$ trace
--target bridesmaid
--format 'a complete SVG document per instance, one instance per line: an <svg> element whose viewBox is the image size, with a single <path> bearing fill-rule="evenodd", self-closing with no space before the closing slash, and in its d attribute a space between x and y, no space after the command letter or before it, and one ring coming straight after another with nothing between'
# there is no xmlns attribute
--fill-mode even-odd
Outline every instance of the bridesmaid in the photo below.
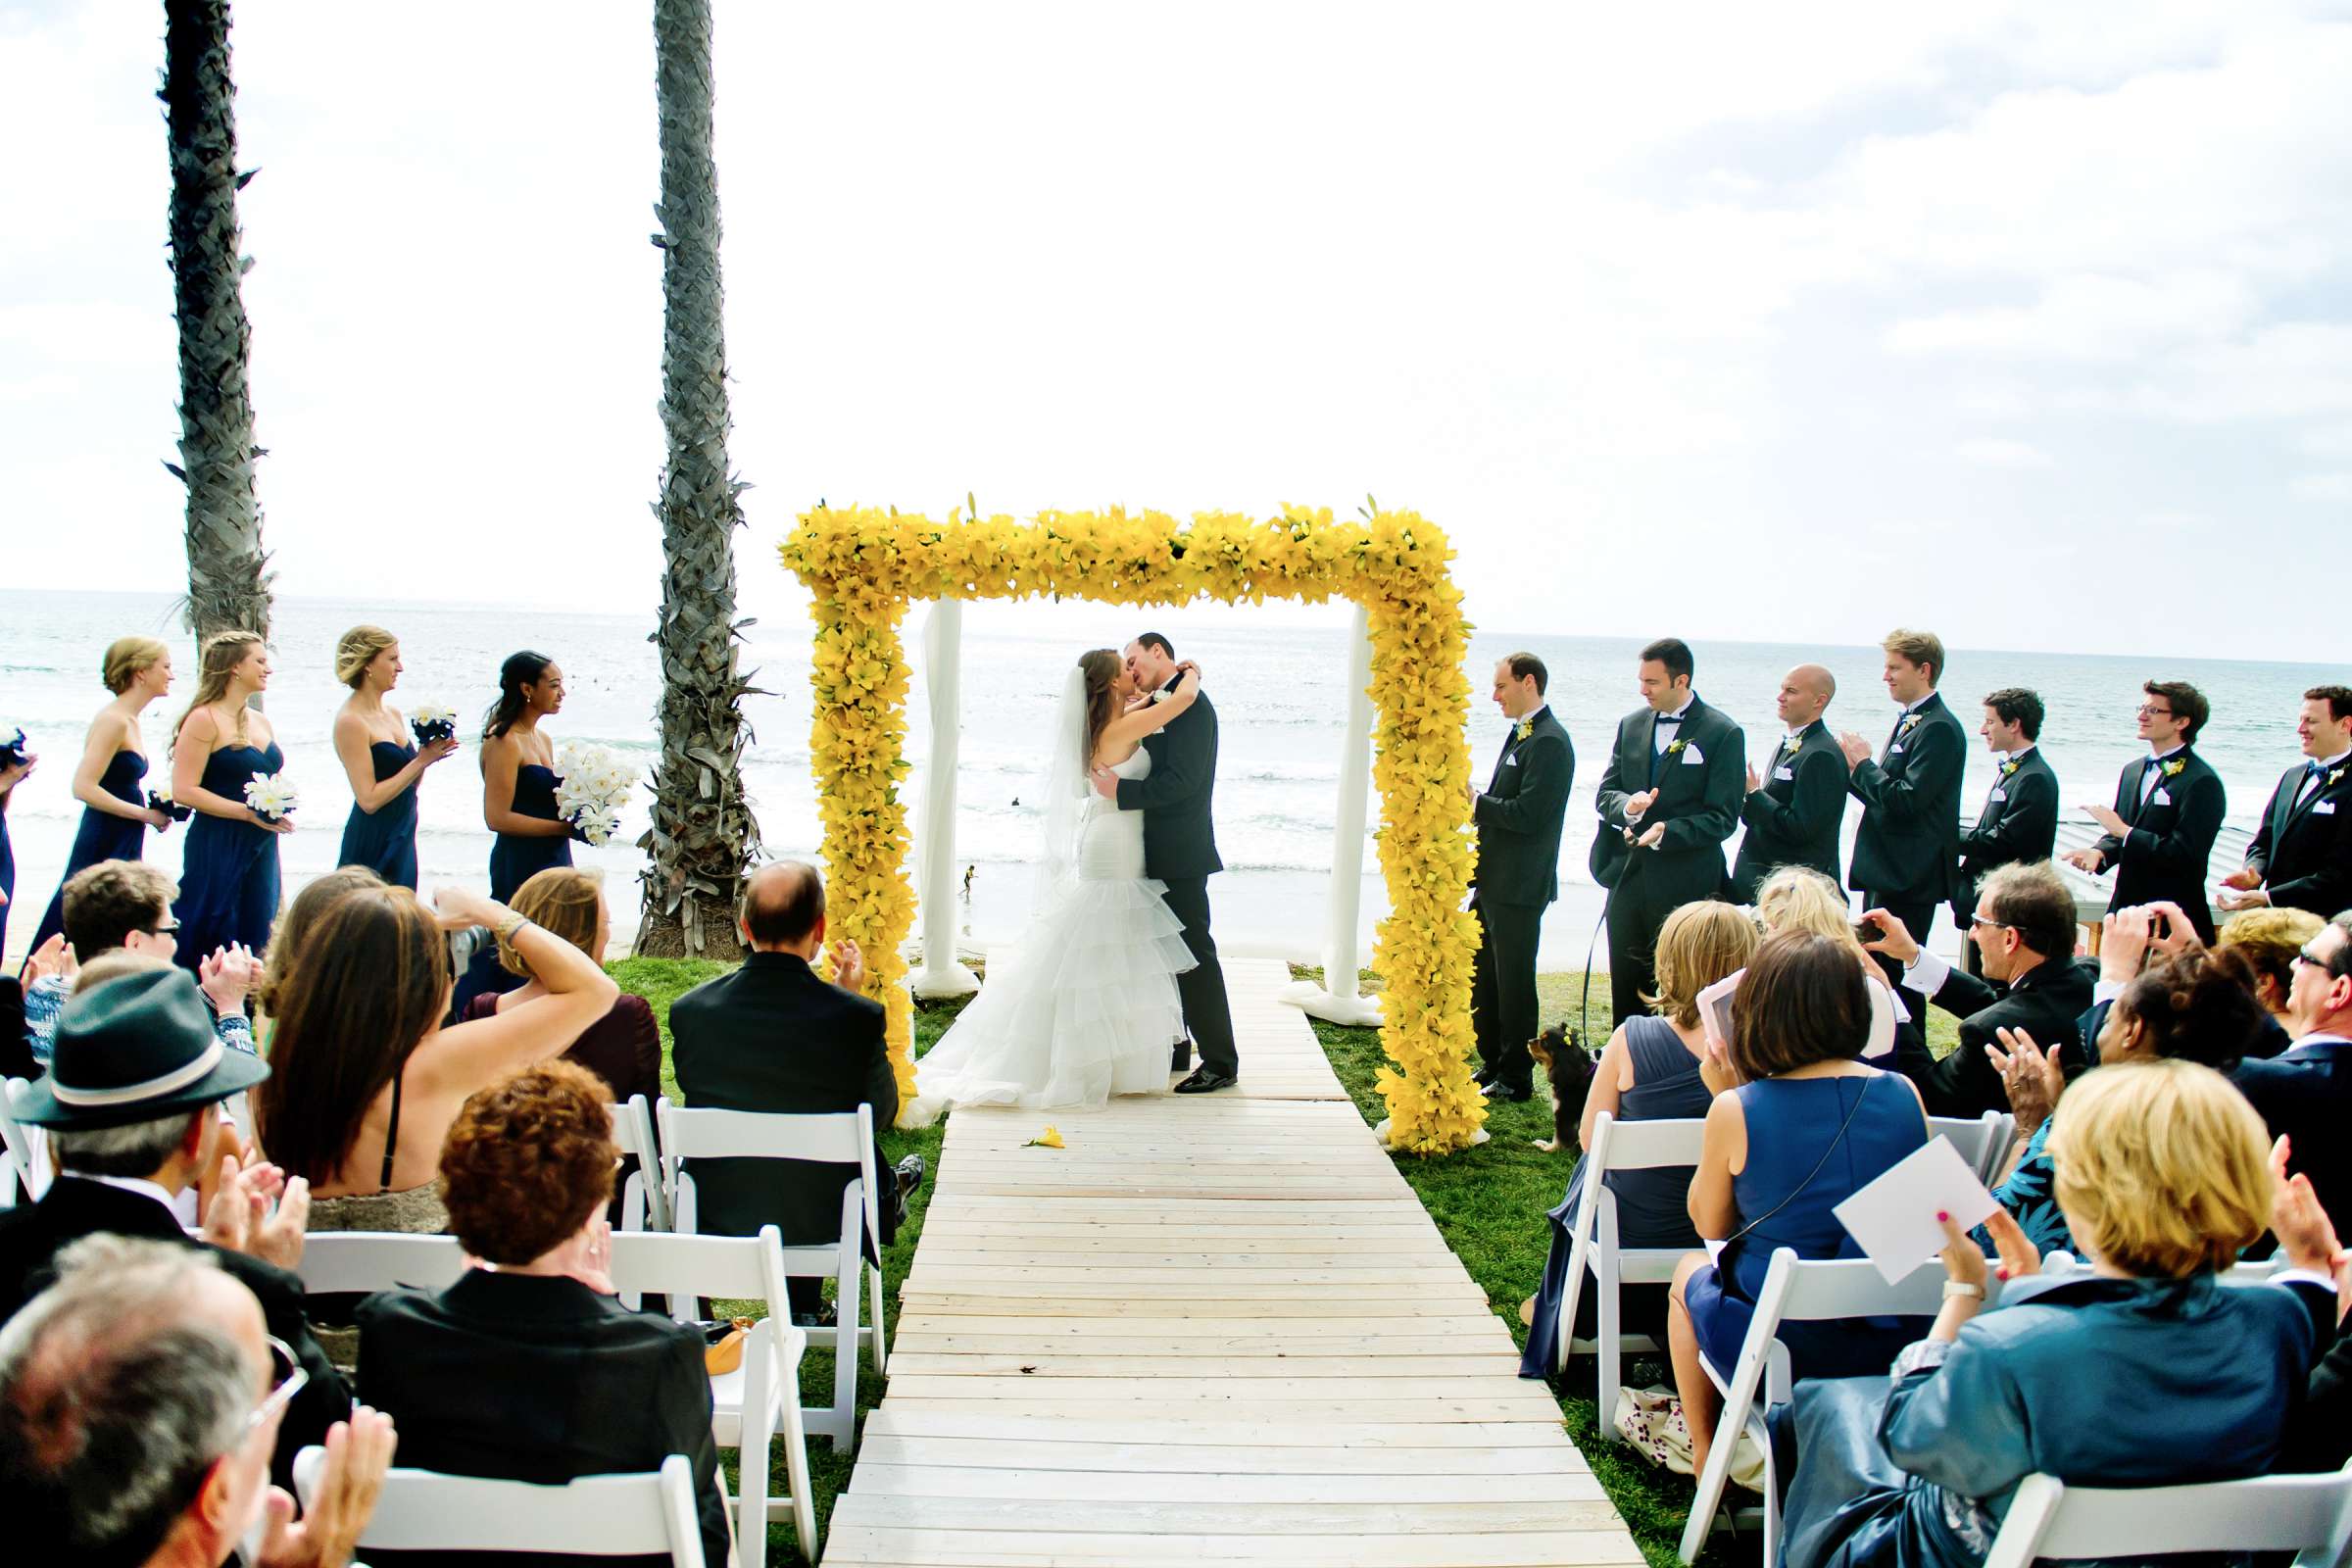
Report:
<svg viewBox="0 0 2352 1568"><path fill-rule="evenodd" d="M143 783L149 767L139 721L144 710L169 694L173 674L168 646L155 638L132 636L115 640L102 657L102 679L116 698L97 712L87 730L84 750L73 779L73 793L85 807L60 887L50 902L30 944L34 950L62 928L63 881L91 865L107 859L140 860L147 827L168 831L172 818L147 805Z"/></svg>
<svg viewBox="0 0 2352 1568"><path fill-rule="evenodd" d="M560 711L565 693L561 669L545 656L528 651L512 654L501 666L499 699L487 712L479 760L484 783L483 815L496 838L489 862L493 902L507 903L529 877L551 866L570 866L572 828L558 817L553 742L539 730L540 719Z"/></svg>
<svg viewBox="0 0 2352 1568"><path fill-rule="evenodd" d="M172 747L172 799L195 811L185 839L179 898L172 910L178 925L176 962L192 971L218 949L237 944L264 952L278 910L280 887L277 836L294 831L290 818L269 823L244 803L244 785L254 777L278 771L284 762L268 718L248 707L250 699L268 687L271 662L261 637L248 631L220 632L202 646L198 691L179 724Z"/></svg>
<svg viewBox="0 0 2352 1568"><path fill-rule="evenodd" d="M386 882L415 890L417 883L416 833L418 810L416 787L426 769L458 751L455 737L420 748L411 742L402 713L383 701L403 670L398 642L389 632L369 624L350 628L337 643L335 676L353 691L337 712L332 740L353 791L354 805L344 829L337 865L367 867Z"/></svg>
<svg viewBox="0 0 2352 1568"><path fill-rule="evenodd" d="M21 764L13 760L13 753L0 752L0 946L5 944L6 930L15 893L16 867L9 836L7 814L14 788L32 771L39 759L28 752Z"/></svg>

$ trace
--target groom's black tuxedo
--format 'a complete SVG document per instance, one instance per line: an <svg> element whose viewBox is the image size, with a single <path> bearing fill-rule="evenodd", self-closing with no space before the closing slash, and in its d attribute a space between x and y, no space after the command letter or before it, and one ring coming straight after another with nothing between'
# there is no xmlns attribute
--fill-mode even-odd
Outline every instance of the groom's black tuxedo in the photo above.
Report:
<svg viewBox="0 0 2352 1568"><path fill-rule="evenodd" d="M1474 1034L1488 1078L1518 1092L1532 1089L1533 1064L1528 1046L1537 1033L1536 960L1543 910L1556 897L1563 819L1574 777L1575 754L1567 732L1547 707L1529 716L1524 740L1514 724L1486 790L1472 804L1479 838L1473 907L1481 919L1482 943L1474 967Z"/></svg>
<svg viewBox="0 0 2352 1568"><path fill-rule="evenodd" d="M1973 917L1979 889L1985 875L2005 865L2049 860L2053 855L2060 804L2058 781L2036 743L2019 757L2006 759L1999 764L1983 809L1959 842L1960 858L1951 908L1973 970Z"/></svg>
<svg viewBox="0 0 2352 1568"><path fill-rule="evenodd" d="M1654 952L1657 933L1676 906L1717 897L1728 874L1722 846L1739 823L1745 769L1744 735L1739 724L1692 694L1676 724L1644 707L1622 718L1594 803L1601 819L1589 863L1596 879L1612 890L1606 907L1614 1022L1648 1012L1643 994L1655 988ZM1664 823L1664 837L1654 849L1635 849L1624 841L1627 799L1655 788L1656 800L1633 824L1636 835Z"/></svg>
<svg viewBox="0 0 2352 1568"><path fill-rule="evenodd" d="M1205 878L1223 869L1214 840L1212 802L1218 747L1217 715L1204 691L1199 692L1188 710L1141 742L1152 764L1148 777L1118 781L1115 800L1119 809L1144 812L1145 874L1165 884L1163 902L1184 925L1183 936L1197 965L1177 978L1186 1024L1205 1067L1224 1076L1238 1076L1238 1058L1221 969L1211 931Z"/></svg>

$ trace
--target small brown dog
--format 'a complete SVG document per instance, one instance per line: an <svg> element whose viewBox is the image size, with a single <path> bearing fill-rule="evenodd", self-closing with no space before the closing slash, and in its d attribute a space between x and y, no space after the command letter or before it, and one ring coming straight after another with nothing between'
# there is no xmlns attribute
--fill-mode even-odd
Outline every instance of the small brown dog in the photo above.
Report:
<svg viewBox="0 0 2352 1568"><path fill-rule="evenodd" d="M1593 1069L1593 1060L1564 1023L1544 1030L1529 1046L1531 1055L1544 1070L1553 1104L1554 1131L1551 1140L1535 1140L1533 1146L1548 1153L1577 1149L1582 1114Z"/></svg>

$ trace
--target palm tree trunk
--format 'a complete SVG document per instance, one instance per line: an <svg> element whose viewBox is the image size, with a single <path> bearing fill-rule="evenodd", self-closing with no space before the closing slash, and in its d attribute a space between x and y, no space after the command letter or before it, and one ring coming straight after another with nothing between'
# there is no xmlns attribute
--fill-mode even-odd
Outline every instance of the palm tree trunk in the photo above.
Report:
<svg viewBox="0 0 2352 1568"><path fill-rule="evenodd" d="M729 474L726 441L731 422L725 382L717 188L712 147L711 18L709 0L656 0L657 85L662 158L661 232L653 241L664 251L663 417L668 455L655 511L662 524L665 565L658 643L662 676L652 827L639 844L652 855L636 950L649 956L733 957L740 952L734 912L759 831L743 793L740 756L752 738L740 706L749 682L739 668L741 645L731 535L743 520L737 497L746 486Z"/></svg>
<svg viewBox="0 0 2352 1568"><path fill-rule="evenodd" d="M241 275L252 264L241 256L235 195L250 175L237 175L227 0L167 0L166 69L159 96L166 106L171 164L170 247L179 349L181 463L165 465L188 486L184 527L190 580L185 618L200 642L220 630L240 629L269 634L270 579L255 484L254 419L248 381L249 323L241 300Z"/></svg>

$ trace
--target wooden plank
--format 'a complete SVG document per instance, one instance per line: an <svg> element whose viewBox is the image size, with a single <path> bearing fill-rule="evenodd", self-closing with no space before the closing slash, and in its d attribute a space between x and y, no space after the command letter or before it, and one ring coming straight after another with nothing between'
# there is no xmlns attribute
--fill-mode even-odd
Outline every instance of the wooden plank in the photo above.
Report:
<svg viewBox="0 0 2352 1568"><path fill-rule="evenodd" d="M1474 1476L1482 1485L1507 1474L1515 1485L1533 1475L1586 1476L1585 1470L1528 1470L1528 1447L1344 1446L1347 1429L1339 1429L1331 1446L1152 1443L1087 1443L892 1435L869 1428L860 1450L857 1485L862 1487L867 1468L924 1467L950 1473L1014 1470L1033 1472L1063 1470L1092 1475L1113 1472L1141 1473L1173 1487L1200 1488L1200 1477L1241 1471L1254 1476L1379 1477L1394 1485L1400 1479ZM1200 1489L1182 1494L1211 1494Z"/></svg>
<svg viewBox="0 0 2352 1568"><path fill-rule="evenodd" d="M837 1512L824 1560L833 1563L950 1565L954 1568L1065 1568L1069 1564L1264 1562L1280 1564L1347 1564L1361 1568L1609 1568L1645 1562L1624 1529L1396 1536L1226 1536L919 1530L842 1523Z"/></svg>
<svg viewBox="0 0 2352 1568"><path fill-rule="evenodd" d="M1581 1455L1563 1439L1556 1412L1548 1424L1511 1420L1438 1424L1402 1422L1386 1413L1306 1429L1285 1419L1216 1417L1161 1421L1142 1416L1059 1418L1009 1411L903 1407L888 1399L866 1419L868 1435L1017 1441L1030 1440L1090 1445L1155 1444L1172 1448L1256 1446L1324 1448L1337 1445L1363 1450L1479 1447L1538 1448L1547 1450L1544 1457L1524 1460L1518 1468L1534 1468L1559 1454L1558 1462L1582 1463Z"/></svg>
<svg viewBox="0 0 2352 1568"><path fill-rule="evenodd" d="M990 1353L955 1353L909 1348L903 1338L890 1348L891 1378L922 1376L985 1378L1018 1376L1055 1380L1200 1377L1208 1372L1231 1378L1473 1379L1493 1376L1496 1369L1493 1355L1459 1354L1255 1355L1232 1353L1212 1357L1123 1353L1110 1348L1098 1352L1064 1348ZM1130 1342L1109 1341L1104 1347L1124 1347Z"/></svg>
<svg viewBox="0 0 2352 1568"><path fill-rule="evenodd" d="M1060 1500L1080 1496L1102 1503L1188 1503L1211 1497L1221 1504L1261 1502L1322 1505L1461 1500L1461 1472L1420 1475L1389 1473L1300 1474L1258 1470L1176 1473L1152 1469L1080 1469L1084 1452L1072 1453L1072 1464L1033 1468L948 1465L916 1458L910 1463L870 1456L856 1471L856 1493L860 1498L903 1497ZM1599 1503L1606 1497L1598 1481L1587 1473L1516 1473L1502 1468L1512 1450L1470 1450L1484 1453L1499 1474L1510 1474L1509 1501Z"/></svg>
<svg viewBox="0 0 2352 1568"><path fill-rule="evenodd" d="M1105 1420L1131 1417L1171 1421L1193 1420L1245 1412L1259 1418L1301 1424L1386 1420L1403 1424L1456 1424L1545 1420L1560 1428L1560 1411L1539 1383L1534 1392L1488 1397L1445 1396L1442 1401L1425 1396L1412 1399L1303 1397L1251 1403L1212 1396L1153 1398L1129 1396L1091 1400L1034 1396L1018 1402L1022 1414L1072 1420ZM887 1397L906 1409L1006 1409L1002 1400L893 1393Z"/></svg>
<svg viewBox="0 0 2352 1568"><path fill-rule="evenodd" d="M1266 1501L1205 1500L1200 1496L1170 1500L1054 1499L866 1493L855 1490L836 1499L835 1524L955 1531L1015 1532L1019 1534L1104 1531L1163 1537L1182 1533L1220 1539L1231 1536L1302 1535L1330 1536L1458 1535L1468 1526L1487 1532L1549 1532L1607 1528L1616 1518L1605 1498L1562 1500L1513 1496L1504 1505L1486 1499L1444 1502L1312 1501L1282 1498Z"/></svg>

